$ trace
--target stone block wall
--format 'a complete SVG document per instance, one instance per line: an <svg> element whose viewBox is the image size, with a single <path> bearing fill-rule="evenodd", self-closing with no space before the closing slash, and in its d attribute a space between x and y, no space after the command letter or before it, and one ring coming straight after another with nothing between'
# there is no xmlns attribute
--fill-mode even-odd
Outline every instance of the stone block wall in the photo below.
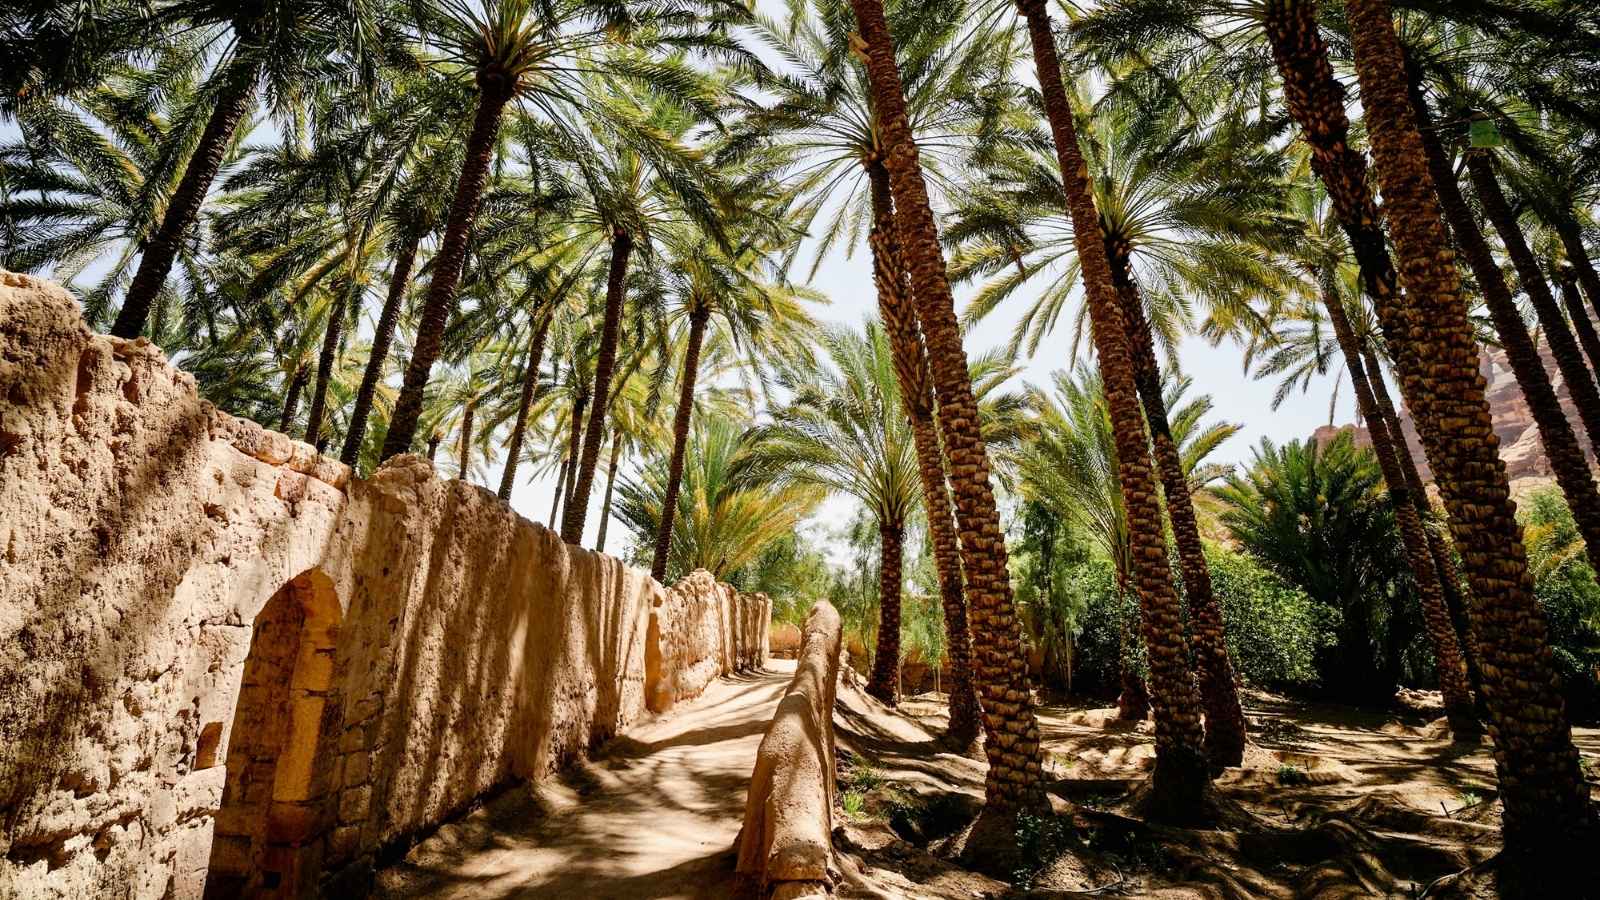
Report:
<svg viewBox="0 0 1600 900"><path fill-rule="evenodd" d="M672 590L609 557L564 544L478 486L437 479L427 461L403 455L363 481L306 445L217 411L149 343L91 335L69 295L42 280L0 271L0 897L185 897L307 893L328 873L364 861L447 819L501 784L547 775L645 714L648 696L692 697L717 675L764 663L770 603L695 574Z"/></svg>

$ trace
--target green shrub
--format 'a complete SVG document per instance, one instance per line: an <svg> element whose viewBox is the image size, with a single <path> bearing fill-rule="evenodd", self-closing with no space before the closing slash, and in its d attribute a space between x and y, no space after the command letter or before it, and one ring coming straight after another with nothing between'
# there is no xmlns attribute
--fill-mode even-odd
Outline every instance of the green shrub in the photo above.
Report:
<svg viewBox="0 0 1600 900"><path fill-rule="evenodd" d="M1310 597L1245 555L1219 546L1206 548L1214 590L1222 608L1230 656L1236 673L1250 684L1276 690L1300 688L1316 683L1317 673L1314 665L1317 649L1332 640L1333 629L1324 608L1312 602Z"/></svg>

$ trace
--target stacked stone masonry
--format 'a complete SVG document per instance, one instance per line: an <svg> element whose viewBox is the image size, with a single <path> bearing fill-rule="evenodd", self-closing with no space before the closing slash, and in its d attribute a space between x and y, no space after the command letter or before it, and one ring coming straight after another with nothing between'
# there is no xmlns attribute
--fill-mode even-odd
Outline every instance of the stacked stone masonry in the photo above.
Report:
<svg viewBox="0 0 1600 900"><path fill-rule="evenodd" d="M438 479L426 460L402 455L363 481L309 446L222 413L198 397L193 380L148 343L92 335L70 296L47 281L0 271L0 898L173 897L309 894L334 873L353 873L511 781L541 779L648 713L694 696L716 676L765 664L771 603L694 573L672 590L609 557L567 545L475 485Z"/></svg>

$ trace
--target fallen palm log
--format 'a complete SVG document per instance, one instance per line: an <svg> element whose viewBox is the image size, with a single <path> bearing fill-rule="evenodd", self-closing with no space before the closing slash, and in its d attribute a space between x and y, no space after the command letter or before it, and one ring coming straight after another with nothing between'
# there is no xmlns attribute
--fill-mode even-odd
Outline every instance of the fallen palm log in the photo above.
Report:
<svg viewBox="0 0 1600 900"><path fill-rule="evenodd" d="M795 672L759 748L749 791L744 821L738 840L737 870L746 889L755 896L778 899L828 896L835 881L831 842L835 771L835 751L832 715L836 695L842 626L838 612L826 601L813 606L806 620Z"/></svg>

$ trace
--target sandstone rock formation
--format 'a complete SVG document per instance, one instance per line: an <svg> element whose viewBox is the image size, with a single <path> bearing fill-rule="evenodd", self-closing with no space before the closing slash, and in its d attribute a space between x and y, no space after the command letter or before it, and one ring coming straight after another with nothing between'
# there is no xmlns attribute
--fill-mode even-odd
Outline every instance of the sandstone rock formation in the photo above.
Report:
<svg viewBox="0 0 1600 900"><path fill-rule="evenodd" d="M568 545L477 486L439 479L421 457L398 456L366 481L305 445L217 411L150 343L91 335L69 295L44 280L0 271L0 810L0 897L184 898L251 890L291 897L333 872L356 873L382 848L401 847L503 783L543 777L646 713L646 697L692 697L712 677L765 662L768 603L764 596L739 594L699 572L672 590L609 557Z"/></svg>
<svg viewBox="0 0 1600 900"><path fill-rule="evenodd" d="M737 870L763 897L792 898L828 896L835 879L832 849L832 816L836 770L833 712L841 666L841 620L836 610L824 601L815 605L807 616L795 674L760 745L748 795L745 816L737 847Z"/></svg>
<svg viewBox="0 0 1600 900"><path fill-rule="evenodd" d="M1480 353L1480 371L1486 381L1486 395L1490 405L1494 431L1500 442L1499 455L1506 465L1514 490L1545 484L1553 475L1529 407L1502 349L1486 346ZM1564 412L1592 460L1595 454L1584 438L1585 433L1571 400L1570 393L1546 342L1540 340L1539 351ZM1399 414L1409 450L1424 480L1431 481L1432 477L1415 425L1408 411L1402 409ZM1324 442L1340 431L1351 431L1358 446L1371 446L1370 434L1364 425L1320 426L1313 434L1314 441Z"/></svg>

